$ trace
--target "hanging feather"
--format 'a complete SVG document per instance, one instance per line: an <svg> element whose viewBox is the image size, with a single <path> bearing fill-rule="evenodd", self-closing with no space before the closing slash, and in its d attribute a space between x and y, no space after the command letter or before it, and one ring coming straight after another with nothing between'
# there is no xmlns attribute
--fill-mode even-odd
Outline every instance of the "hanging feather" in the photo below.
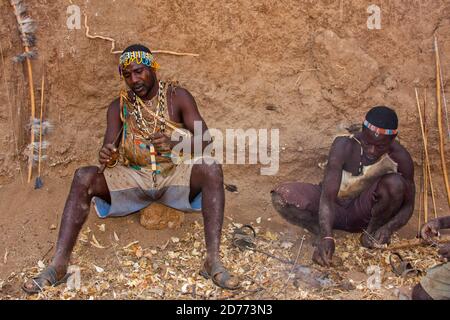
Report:
<svg viewBox="0 0 450 320"><path fill-rule="evenodd" d="M38 151L39 151L40 143L38 142L34 142L33 144L33 148L35 152ZM42 141L42 145L41 148L43 149L47 149L50 145L50 143L46 141Z"/></svg>
<svg viewBox="0 0 450 320"><path fill-rule="evenodd" d="M48 120L44 120L42 124L42 135L44 136L50 134L53 130L54 126ZM39 135L41 132L40 119L35 118L33 122L32 127L34 131L35 135Z"/></svg>
<svg viewBox="0 0 450 320"><path fill-rule="evenodd" d="M39 155L37 154L35 154L33 160L33 164L34 166L38 164L39 160ZM41 157L41 161L44 161L48 159L48 156L46 155L42 155Z"/></svg>
<svg viewBox="0 0 450 320"><path fill-rule="evenodd" d="M12 58L12 60L16 63L21 63L28 59L35 59L37 55L37 52L34 50L32 50L28 52L24 52Z"/></svg>

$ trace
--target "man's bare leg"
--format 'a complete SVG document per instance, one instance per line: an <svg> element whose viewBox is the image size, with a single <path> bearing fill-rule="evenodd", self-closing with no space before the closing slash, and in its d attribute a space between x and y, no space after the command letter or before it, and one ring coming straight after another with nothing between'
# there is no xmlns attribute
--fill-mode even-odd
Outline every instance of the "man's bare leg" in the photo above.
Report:
<svg viewBox="0 0 450 320"><path fill-rule="evenodd" d="M403 177L398 174L390 174L383 177L380 181L375 192L376 202L372 209L372 217L366 231L373 236L377 230L378 230L391 220L399 211L405 199L406 183ZM367 234L363 233L361 237L361 243L368 248L373 246L373 242ZM391 230L392 233L397 230Z"/></svg>
<svg viewBox="0 0 450 320"><path fill-rule="evenodd" d="M71 187L65 206L62 217L55 253L50 265L56 269L58 279L63 278L66 273L70 257L80 231L89 213L90 204L91 200L94 196L98 196L106 201L110 202L110 194L103 174L97 173L98 167L91 166L77 169L74 175ZM37 285L31 280L25 284L25 288L31 289ZM49 283L40 283L41 288Z"/></svg>
<svg viewBox="0 0 450 320"><path fill-rule="evenodd" d="M225 197L223 185L223 176L222 167L218 164L203 164L195 164L192 169L190 184L190 200L193 200L198 193L202 192L202 213L204 221L204 229L207 254L205 261L205 269L210 275L215 265L220 264L220 257L219 252L224 213L224 207ZM236 287L238 283L237 279L232 277L223 283L228 287ZM216 279L220 282L222 280Z"/></svg>
<svg viewBox="0 0 450 320"><path fill-rule="evenodd" d="M299 208L293 205L285 203L282 196L276 191L272 191L272 203L276 211L286 220L292 224L299 226L307 230L317 236L320 232L319 221L318 213L311 212L307 210Z"/></svg>
<svg viewBox="0 0 450 320"><path fill-rule="evenodd" d="M319 218L318 213L319 207L320 189L316 186L310 184L297 182L288 182L280 185L273 189L271 192L272 203L275 209L284 219L293 224L306 229L313 234L318 235L320 231L319 224Z"/></svg>

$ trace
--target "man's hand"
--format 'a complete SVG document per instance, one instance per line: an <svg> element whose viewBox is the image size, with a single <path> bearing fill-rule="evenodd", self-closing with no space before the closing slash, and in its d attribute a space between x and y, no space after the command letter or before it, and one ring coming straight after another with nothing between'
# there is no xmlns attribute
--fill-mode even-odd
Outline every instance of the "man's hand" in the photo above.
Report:
<svg viewBox="0 0 450 320"><path fill-rule="evenodd" d="M158 151L163 152L169 152L177 142L173 142L168 135L160 132L159 132L152 134L150 138L152 143Z"/></svg>
<svg viewBox="0 0 450 320"><path fill-rule="evenodd" d="M438 219L433 219L424 225L421 229L420 235L422 239L424 239L427 243L431 243L432 242L432 238L439 235L440 225Z"/></svg>
<svg viewBox="0 0 450 320"><path fill-rule="evenodd" d="M318 246L315 250L313 256L313 261L323 266L330 267L331 265L332 259L335 249L335 243L333 239L331 238L322 238Z"/></svg>
<svg viewBox="0 0 450 320"><path fill-rule="evenodd" d="M441 246L438 252L442 257L448 260L450 260L450 243L444 244L446 245Z"/></svg>
<svg viewBox="0 0 450 320"><path fill-rule="evenodd" d="M105 144L107 145L103 146L99 152L99 162L102 164L112 164L118 159L119 153L116 147L112 144Z"/></svg>
<svg viewBox="0 0 450 320"><path fill-rule="evenodd" d="M374 237L374 238L376 241L375 243L378 245L389 244L391 239L392 233L393 233L389 228L385 227L381 227L375 232Z"/></svg>

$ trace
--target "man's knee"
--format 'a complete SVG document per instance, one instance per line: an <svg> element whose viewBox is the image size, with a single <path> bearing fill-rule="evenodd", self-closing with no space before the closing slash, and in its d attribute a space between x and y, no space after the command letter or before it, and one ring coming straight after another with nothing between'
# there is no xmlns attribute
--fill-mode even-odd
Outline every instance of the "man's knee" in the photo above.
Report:
<svg viewBox="0 0 450 320"><path fill-rule="evenodd" d="M378 194L385 195L389 197L389 201L394 201L398 202L398 201L402 202L404 198L406 189L406 181L401 175L397 174L388 174L381 179L377 188Z"/></svg>
<svg viewBox="0 0 450 320"><path fill-rule="evenodd" d="M292 183L283 183L272 190L271 193L272 203L275 209L283 216L290 215L293 209L295 211L300 211L307 210L310 201L307 199L306 192L298 192L298 190L294 190Z"/></svg>
<svg viewBox="0 0 450 320"><path fill-rule="evenodd" d="M283 212L286 206L286 202L284 198L277 192L274 190L271 192L272 204L276 211L283 215Z"/></svg>
<svg viewBox="0 0 450 320"><path fill-rule="evenodd" d="M214 163L210 164L204 163L193 164L192 173L195 175L201 176L204 180L205 182L223 185L223 174L222 167L220 164Z"/></svg>
<svg viewBox="0 0 450 320"><path fill-rule="evenodd" d="M97 173L97 167L89 166L85 167L77 168L74 174L73 183L78 186L87 188L90 187Z"/></svg>

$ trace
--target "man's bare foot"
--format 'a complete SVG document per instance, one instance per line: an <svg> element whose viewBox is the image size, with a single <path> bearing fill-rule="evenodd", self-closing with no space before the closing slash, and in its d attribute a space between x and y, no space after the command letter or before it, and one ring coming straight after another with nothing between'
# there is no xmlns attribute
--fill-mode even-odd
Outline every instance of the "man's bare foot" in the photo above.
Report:
<svg viewBox="0 0 450 320"><path fill-rule="evenodd" d="M231 275L225 268L219 260L215 260L214 262L211 262L207 259L204 264L203 268L200 272L200 274L207 279L211 279L214 284L222 288L230 290L234 290L239 288L239 279L236 277Z"/></svg>
<svg viewBox="0 0 450 320"><path fill-rule="evenodd" d="M27 281L22 287L25 292L29 294L35 294L41 292L45 287L50 286L55 286L60 284L64 282L67 278L68 274L66 275L67 267L58 267L50 265L35 277Z"/></svg>

